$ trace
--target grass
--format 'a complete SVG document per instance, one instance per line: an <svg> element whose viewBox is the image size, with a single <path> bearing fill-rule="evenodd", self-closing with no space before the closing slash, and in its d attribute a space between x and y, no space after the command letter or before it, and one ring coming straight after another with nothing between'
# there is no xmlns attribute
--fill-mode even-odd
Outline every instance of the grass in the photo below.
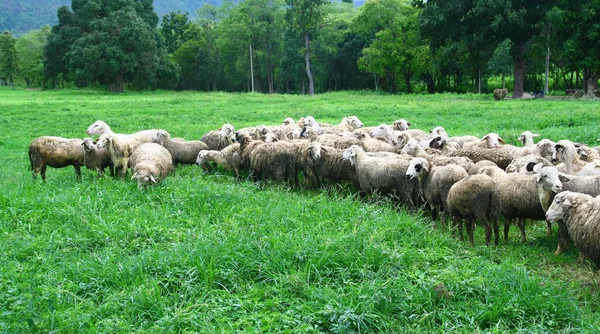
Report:
<svg viewBox="0 0 600 334"><path fill-rule="evenodd" d="M554 140L568 138L593 145L598 137L599 100L564 100L494 101L491 95L390 96L361 92L328 93L314 97L281 95L151 92L114 95L93 91L33 91L0 89L0 125L6 134L0 138L3 165L0 170L0 258L5 259L0 275L0 332L105 332L287 332L291 333L416 332L595 332L599 328L598 275L589 263L577 263L577 251L573 249L558 257L553 255L557 237L547 237L542 223L528 225L528 241L521 245L517 228L511 229L510 241L495 247L485 247L480 229L476 231L476 247L457 240L448 231L435 229L426 214L404 212L385 202L363 202L350 190L343 188L317 191L304 188L293 190L278 184L259 185L248 181L236 182L226 170L206 176L197 166L185 166L158 186L139 191L135 182L96 177L85 169L82 182L76 182L72 168L48 169L46 183L32 182L26 151L31 140L44 134L83 138L88 125L101 118L119 132L132 132L149 128L165 128L174 136L195 139L227 122L237 127L279 123L285 118L312 115L321 121L337 122L345 115L356 115L368 126L406 117L417 128L429 129L442 124L451 135L498 133L508 142L516 144L519 133L527 129Z"/></svg>

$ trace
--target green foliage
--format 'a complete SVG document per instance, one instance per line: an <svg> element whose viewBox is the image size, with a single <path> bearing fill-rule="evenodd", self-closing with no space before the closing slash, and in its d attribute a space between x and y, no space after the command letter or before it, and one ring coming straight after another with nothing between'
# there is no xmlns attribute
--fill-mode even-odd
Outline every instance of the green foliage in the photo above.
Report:
<svg viewBox="0 0 600 334"><path fill-rule="evenodd" d="M384 201L376 203L362 201L348 189L310 190L303 186L295 190L276 184L256 184L247 180L235 183L230 173L220 169L215 174L205 174L196 166L181 167L160 185L140 192L134 181L96 177L94 172L83 170L82 182L76 182L72 168L49 169L47 183L32 182L26 148L32 139L42 135L84 137L87 126L98 119L106 120L116 132L127 133L158 127L166 129L174 136L195 139L227 122L239 127L258 124L279 124L283 118L306 116L307 111L323 122L336 122L346 115L357 115L368 127L403 117L424 130L442 124L452 135L482 135L493 130L515 145L518 134L526 128L554 141L565 137L590 145L597 139L598 101L509 100L498 103L488 94L389 95L360 92L327 93L311 98L289 95L165 92L111 94L95 91L30 91L1 88L0 92L1 126L11 129L0 141L0 152L5 159L0 184L0 257L5 262L0 275L0 332L295 332L387 332L391 333L494 332L593 332L600 326L597 275L588 264L577 263L577 250L554 257L555 237L546 237L543 224L535 223L527 227L530 241L521 245L515 228L508 243L490 247L482 246L483 235L478 227L475 248L453 238L450 231L431 228L431 221L419 212L409 213Z"/></svg>
<svg viewBox="0 0 600 334"><path fill-rule="evenodd" d="M183 13L179 12L172 12L167 15L163 16L161 25L159 30L160 36L164 39L164 43L169 54L173 53L184 43L192 37L189 31L193 29L188 17L188 13Z"/></svg>
<svg viewBox="0 0 600 334"><path fill-rule="evenodd" d="M20 55L20 68L19 77L23 79L28 86L37 85L42 85L45 80L44 73L43 54L50 32L50 27L46 26L39 30L32 31L20 37L16 43L16 47Z"/></svg>
<svg viewBox="0 0 600 334"><path fill-rule="evenodd" d="M16 46L16 40L10 32L5 32L0 35L0 78L4 79L9 84L14 87L15 78L19 71L19 58L20 56L19 51Z"/></svg>

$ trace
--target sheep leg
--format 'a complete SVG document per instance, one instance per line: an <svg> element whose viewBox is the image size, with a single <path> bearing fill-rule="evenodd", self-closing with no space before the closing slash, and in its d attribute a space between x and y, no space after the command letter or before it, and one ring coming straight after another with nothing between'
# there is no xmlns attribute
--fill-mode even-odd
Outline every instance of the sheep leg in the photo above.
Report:
<svg viewBox="0 0 600 334"><path fill-rule="evenodd" d="M585 261L586 257L582 251L580 249L579 254L578 261L579 263L583 263Z"/></svg>
<svg viewBox="0 0 600 334"><path fill-rule="evenodd" d="M568 234L568 231L565 224L560 222L558 224L558 243L557 248L554 254L557 255L561 254L563 252L569 248L569 242L570 238Z"/></svg>
<svg viewBox="0 0 600 334"><path fill-rule="evenodd" d="M467 220L467 232L469 240L469 242L473 247L474 243L474 232L475 222L473 218Z"/></svg>
<svg viewBox="0 0 600 334"><path fill-rule="evenodd" d="M507 218L505 216L504 221L504 241L507 242L508 242L508 237L511 221Z"/></svg>
<svg viewBox="0 0 600 334"><path fill-rule="evenodd" d="M499 243L499 239L500 235L499 234L499 225L497 220L494 220L493 223L493 227L495 238L495 245L498 245Z"/></svg>
<svg viewBox="0 0 600 334"><path fill-rule="evenodd" d="M461 219L456 216L452 216L452 222L454 226L453 229L454 231L452 232L457 232L459 237L459 240L462 241L464 240L463 235L463 224Z"/></svg>
<svg viewBox="0 0 600 334"><path fill-rule="evenodd" d="M489 246L491 240L492 232L492 226L490 222L486 222L484 223L485 235L485 240L486 246Z"/></svg>
<svg viewBox="0 0 600 334"><path fill-rule="evenodd" d="M47 166L44 162L44 165L43 163L40 170L40 174L43 181L46 181L46 170Z"/></svg>
<svg viewBox="0 0 600 334"><path fill-rule="evenodd" d="M518 225L521 232L521 242L524 243L526 242L525 225L525 218L519 218L518 221Z"/></svg>
<svg viewBox="0 0 600 334"><path fill-rule="evenodd" d="M76 178L79 182L81 179L81 170L80 165L76 164L74 166L76 177Z"/></svg>
<svg viewBox="0 0 600 334"><path fill-rule="evenodd" d="M551 223L547 221L546 222L546 232L547 236L551 236L552 234Z"/></svg>

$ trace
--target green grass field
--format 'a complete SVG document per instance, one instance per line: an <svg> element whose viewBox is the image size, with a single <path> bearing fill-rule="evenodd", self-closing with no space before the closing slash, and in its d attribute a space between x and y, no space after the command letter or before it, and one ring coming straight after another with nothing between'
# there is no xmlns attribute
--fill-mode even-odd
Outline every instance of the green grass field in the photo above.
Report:
<svg viewBox="0 0 600 334"><path fill-rule="evenodd" d="M106 333L325 332L343 333L366 332L558 332L567 333L596 332L600 328L599 277L590 263L578 263L575 248L560 256L553 256L557 236L547 237L541 221L528 226L528 241L521 245L517 228L512 228L509 242L490 247L484 246L482 233L478 228L475 247L455 239L449 231L434 229L427 215L394 209L391 204L363 202L347 188L314 191L306 187L293 190L278 184L258 185L249 181L235 183L230 173L222 170L207 176L196 166L184 166L158 186L139 191L135 181L100 178L84 168L82 182L76 182L73 168L47 169L47 183L32 182L26 148L34 138L45 135L83 138L88 125L101 118L117 132L128 133L151 128L166 128L173 136L194 139L229 122L238 128L258 124L279 124L285 118L311 115L322 122L337 122L344 116L357 115L367 127L406 118L417 128L429 129L442 124L450 135L483 135L494 130L512 145L524 129L554 140L565 138L594 145L600 136L600 102L596 100L493 100L491 95L390 96L363 92L330 93L316 96L151 92L114 95L92 91L28 91L1 88L0 95L1 156L0 187L0 332Z"/></svg>

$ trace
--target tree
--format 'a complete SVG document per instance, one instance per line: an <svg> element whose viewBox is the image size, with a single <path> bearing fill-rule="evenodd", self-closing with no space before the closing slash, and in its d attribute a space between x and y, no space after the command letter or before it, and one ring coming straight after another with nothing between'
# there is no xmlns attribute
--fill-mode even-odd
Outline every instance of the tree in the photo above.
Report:
<svg viewBox="0 0 600 334"><path fill-rule="evenodd" d="M496 75L500 75L502 80L502 88L505 88L505 76L511 74L512 68L512 60L510 52L512 46L512 42L507 39L498 45L491 58L488 63L488 70L491 74Z"/></svg>
<svg viewBox="0 0 600 334"><path fill-rule="evenodd" d="M8 81L14 90L14 82L15 78L19 71L19 54L16 47L16 40L10 32L5 32L0 35L0 77L7 78Z"/></svg>
<svg viewBox="0 0 600 334"><path fill-rule="evenodd" d="M16 43L16 47L21 56L20 59L20 76L28 86L40 84L44 83L44 69L43 58L44 48L48 42L48 37L50 34L50 26L46 26L41 29L32 31L20 37Z"/></svg>
<svg viewBox="0 0 600 334"><path fill-rule="evenodd" d="M68 72L72 73L79 87L94 83L106 85L114 92L123 92L125 83L130 83L134 89L143 89L157 87L166 87L168 83L173 83L177 77L177 66L170 62L165 49L160 46L156 26L158 19L152 8L152 0L72 0L72 15L68 10L62 9L62 13L69 24L65 24L61 27L62 22L59 15L59 27L52 31L60 36L48 47L49 53L56 52L56 45L71 41L61 38L63 30L70 31L68 28L78 29L81 34L68 34L75 40L68 46L68 50L61 59L53 55L50 59L57 63L57 67L62 71L60 61L64 61Z"/></svg>
<svg viewBox="0 0 600 334"><path fill-rule="evenodd" d="M164 14L159 32L163 39L168 53L172 54L184 43L190 38L188 32L191 28L191 23L189 20L188 13L182 13L179 11L176 12L172 12L165 16Z"/></svg>
<svg viewBox="0 0 600 334"><path fill-rule="evenodd" d="M45 77L51 79L53 89L57 84L59 78L66 79L69 77L70 73L66 63L65 56L74 42L83 35L83 31L79 25L79 20L76 14L67 6L63 6L58 9L58 24L52 27L48 42L44 48L44 57L43 61L44 65Z"/></svg>
<svg viewBox="0 0 600 334"><path fill-rule="evenodd" d="M310 37L313 32L320 27L323 21L323 5L328 2L325 0L286 0L287 8L286 17L290 25L292 31L303 37L304 41L304 53L306 72L309 83L309 94L313 96L315 92L313 76L311 72L310 61L311 52L310 43Z"/></svg>

